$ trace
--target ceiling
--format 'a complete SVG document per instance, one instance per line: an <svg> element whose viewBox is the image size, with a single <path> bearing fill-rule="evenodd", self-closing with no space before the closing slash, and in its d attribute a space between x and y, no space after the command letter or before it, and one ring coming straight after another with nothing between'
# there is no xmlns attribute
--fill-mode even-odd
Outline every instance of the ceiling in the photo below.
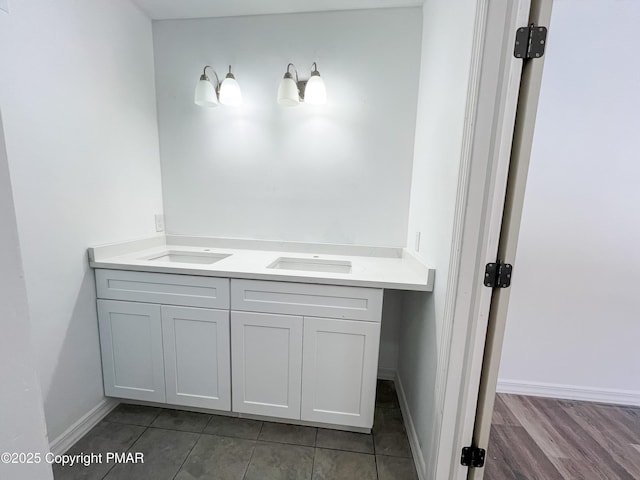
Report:
<svg viewBox="0 0 640 480"><path fill-rule="evenodd" d="M416 6L422 5L424 0L179 0L132 0L153 20L170 19L201 18L250 15L327 11Z"/></svg>

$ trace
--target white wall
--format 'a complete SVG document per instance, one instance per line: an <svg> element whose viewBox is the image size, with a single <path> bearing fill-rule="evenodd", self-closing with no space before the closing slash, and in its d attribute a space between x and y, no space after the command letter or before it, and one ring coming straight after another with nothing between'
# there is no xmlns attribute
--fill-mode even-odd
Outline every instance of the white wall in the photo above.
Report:
<svg viewBox="0 0 640 480"><path fill-rule="evenodd" d="M499 390L528 388L528 393L543 392L553 395L591 397L640 403L640 297L637 290L640 285L640 161L640 66L628 56L634 30L640 21L640 4L634 0L557 0L554 6L526 195L500 373ZM576 55L576 38L579 34L583 56ZM583 35L592 26L597 27L598 35Z"/></svg>
<svg viewBox="0 0 640 480"><path fill-rule="evenodd" d="M404 292L396 290L385 290L384 292L378 364L379 373L383 376L393 378L398 368L400 333L403 314Z"/></svg>
<svg viewBox="0 0 640 480"><path fill-rule="evenodd" d="M421 70L408 233L408 245L418 257L437 271L434 293L413 292L405 294L400 341L399 375L424 459L423 467L425 478L431 478L437 448L433 436L442 414L436 405L435 388L439 351L441 347L445 297L447 284L465 113L475 15L475 2L469 0L462 2L446 2L438 0L427 0L423 8L422 63ZM414 249L416 232L422 232L419 251Z"/></svg>
<svg viewBox="0 0 640 480"><path fill-rule="evenodd" d="M162 210L153 67L151 22L127 0L61 1L34 0L27 2L12 2L10 15L0 15L0 104L3 109L7 148L34 340L49 435L51 441L103 399L93 276L87 265L86 248L92 244L155 234L153 214Z"/></svg>
<svg viewBox="0 0 640 480"><path fill-rule="evenodd" d="M405 246L411 176L420 52L421 13L418 8L355 11L153 22L163 183L167 229L171 233L334 243ZM328 105L282 108L275 103L278 85L289 61L296 63L301 77L308 78L312 61L316 61L328 89ZM204 109L193 104L194 87L205 64L210 64L223 76L227 65L231 63L245 98L242 108Z"/></svg>
<svg viewBox="0 0 640 480"><path fill-rule="evenodd" d="M5 145L2 122L0 117L0 263L0 315L2 321L2 335L0 335L0 377L3 381L0 396L0 442L0 452L36 452L44 455L48 450L47 435L40 388L35 369L35 361L33 357L26 291L24 280ZM24 465L18 464L0 465L3 478L10 478L15 480L48 479L53 478L50 465L42 463Z"/></svg>

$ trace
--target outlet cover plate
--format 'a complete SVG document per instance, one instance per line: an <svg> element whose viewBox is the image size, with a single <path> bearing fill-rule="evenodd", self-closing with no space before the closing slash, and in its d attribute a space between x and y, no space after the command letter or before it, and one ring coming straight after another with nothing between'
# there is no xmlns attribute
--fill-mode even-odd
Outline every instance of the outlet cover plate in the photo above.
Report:
<svg viewBox="0 0 640 480"><path fill-rule="evenodd" d="M162 214L155 214L155 224L156 232L164 232L165 228L164 215Z"/></svg>

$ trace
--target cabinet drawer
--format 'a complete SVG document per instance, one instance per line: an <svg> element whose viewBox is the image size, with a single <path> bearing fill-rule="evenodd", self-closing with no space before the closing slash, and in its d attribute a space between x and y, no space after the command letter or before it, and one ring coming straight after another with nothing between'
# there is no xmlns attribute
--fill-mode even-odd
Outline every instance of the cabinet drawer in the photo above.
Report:
<svg viewBox="0 0 640 480"><path fill-rule="evenodd" d="M381 322L383 289L278 282L270 281L238 280L234 279L231 282L231 301L233 310L297 315L347 319L375 322Z"/></svg>
<svg viewBox="0 0 640 480"><path fill-rule="evenodd" d="M98 298L186 306L225 309L229 309L229 279L223 278L208 277L116 270L96 269L96 276L97 294Z"/></svg>

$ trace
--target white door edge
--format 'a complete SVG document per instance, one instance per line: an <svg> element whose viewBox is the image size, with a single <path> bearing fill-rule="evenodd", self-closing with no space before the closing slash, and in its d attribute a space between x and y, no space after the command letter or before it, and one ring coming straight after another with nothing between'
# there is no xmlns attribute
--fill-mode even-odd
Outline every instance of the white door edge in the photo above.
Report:
<svg viewBox="0 0 640 480"><path fill-rule="evenodd" d="M433 478L462 480L467 474L467 469L459 464L460 449L472 439L487 323L492 291L482 285L485 264L496 260L502 216L522 67L522 61L513 58L513 45L516 28L527 24L531 0L481 0L477 7L465 129L465 141L462 153L450 264L450 271L445 308L442 347L439 355L436 383L436 398L437 414L433 442L437 449Z"/></svg>
<svg viewBox="0 0 640 480"><path fill-rule="evenodd" d="M517 123L514 130L512 154L507 195L500 238L499 255L506 263L513 263L515 260L523 206L538 103L542 81L544 57L528 63L523 72L518 109ZM500 289L495 291L491 301L488 323L485 336L484 354L476 404L473 435L473 443L481 448L488 449L499 366L507 317L510 289ZM553 0L531 0L529 21L538 25L549 26ZM483 480L485 468L475 468L469 470L468 480Z"/></svg>

